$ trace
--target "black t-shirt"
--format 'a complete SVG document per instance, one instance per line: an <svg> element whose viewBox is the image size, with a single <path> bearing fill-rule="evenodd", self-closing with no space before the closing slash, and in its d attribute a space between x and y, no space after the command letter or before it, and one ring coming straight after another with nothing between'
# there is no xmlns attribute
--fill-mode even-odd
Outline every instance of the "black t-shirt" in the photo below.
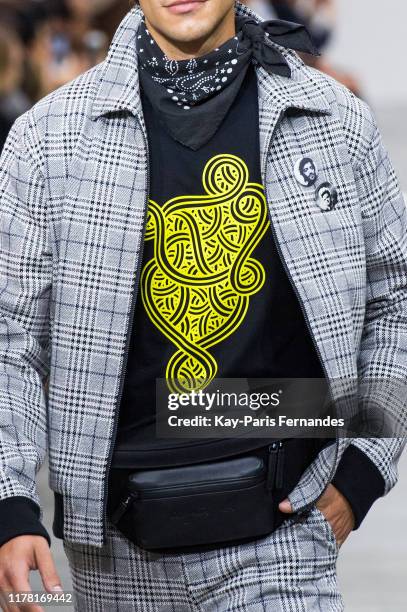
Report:
<svg viewBox="0 0 407 612"><path fill-rule="evenodd" d="M324 378L323 372L300 307L277 251L271 229L260 169L258 98L256 74L251 67L242 86L241 92L214 137L198 151L193 151L172 139L160 123L147 98L143 95L143 106L149 140L150 160L150 198L139 290L134 317L113 465L117 467L150 467L219 458L237 452L266 444L266 440L218 440L172 441L155 438L156 379L168 377L171 389L171 379L184 378Z"/></svg>

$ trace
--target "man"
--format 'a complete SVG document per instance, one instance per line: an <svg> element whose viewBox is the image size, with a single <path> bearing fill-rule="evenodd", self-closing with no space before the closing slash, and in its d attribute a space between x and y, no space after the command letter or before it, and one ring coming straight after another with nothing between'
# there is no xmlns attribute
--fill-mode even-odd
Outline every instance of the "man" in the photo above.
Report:
<svg viewBox="0 0 407 612"><path fill-rule="evenodd" d="M338 197L337 192L329 183L325 182L318 187L317 196L317 202L319 206L323 211L327 211L331 210L336 206Z"/></svg>
<svg viewBox="0 0 407 612"><path fill-rule="evenodd" d="M311 186L315 184L317 178L317 174L316 170L315 165L312 159L306 157L299 159L295 167L296 175L297 180L304 186L307 187Z"/></svg>
<svg viewBox="0 0 407 612"><path fill-rule="evenodd" d="M61 590L41 520L34 479L48 447L51 487L55 493L54 533L63 539L72 571L77 610L343 610L336 580L336 559L340 545L361 522L374 501L394 487L402 441L395 439L280 440L264 450L258 440L167 441L154 436L155 380L164 377L170 389L189 391L217 378L327 378L334 394L337 379L405 378L406 263L407 243L406 212L397 182L369 109L335 82L305 66L291 49L312 50L305 32L285 24L261 24L246 8L231 1L142 0L121 23L106 61L38 104L14 125L2 157L0 186L2 246L0 304L1 416L1 519L0 584L3 592L29 590L29 570L39 568L47 591ZM132 497L120 498L129 473L154 489L154 479L176 474L197 465L226 467L236 457L264 460L263 451L269 459L268 483L276 506L274 527L263 536L210 544L211 533L201 533L208 513L186 514L180 526L209 545L187 550L156 551L132 541ZM312 159L319 176L315 186L305 187L296 177L295 165L300 157ZM338 193L336 208L324 213L317 204L317 185L328 181ZM164 539L177 539L165 523L178 519L164 510L155 526ZM258 517L245 514L244 528L254 530ZM225 522L225 530L242 518L236 506L235 519ZM379 399L393 406L396 400L390 395ZM138 524L136 538L150 525ZM145 524L155 519L145 511Z"/></svg>

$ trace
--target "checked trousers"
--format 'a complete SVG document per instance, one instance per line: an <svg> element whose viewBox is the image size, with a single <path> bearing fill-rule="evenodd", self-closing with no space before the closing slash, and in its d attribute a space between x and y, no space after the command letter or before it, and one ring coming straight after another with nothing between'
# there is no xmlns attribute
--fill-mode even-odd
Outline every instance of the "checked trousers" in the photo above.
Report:
<svg viewBox="0 0 407 612"><path fill-rule="evenodd" d="M144 551L128 541L111 523L108 527L108 542L103 548L64 542L73 580L75 608L78 612L123 612L128 611L161 612L340 612L344 610L342 598L338 590L336 570L338 546L330 525L315 505L302 520L290 518L271 534L251 542L208 551L177 554L166 554Z"/></svg>

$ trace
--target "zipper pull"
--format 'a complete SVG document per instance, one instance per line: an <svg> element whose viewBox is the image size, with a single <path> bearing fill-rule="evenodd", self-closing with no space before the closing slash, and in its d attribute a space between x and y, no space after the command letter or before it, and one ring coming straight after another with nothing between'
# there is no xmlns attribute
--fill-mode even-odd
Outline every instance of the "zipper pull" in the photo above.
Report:
<svg viewBox="0 0 407 612"><path fill-rule="evenodd" d="M279 449L278 442L273 442L269 447L268 469L267 480L267 490L272 490L273 489L276 473L277 461L277 457Z"/></svg>
<svg viewBox="0 0 407 612"><path fill-rule="evenodd" d="M275 484L275 489L279 489L283 488L284 482L284 475L285 451L282 440L279 444L279 451L277 457L276 477Z"/></svg>
<svg viewBox="0 0 407 612"><path fill-rule="evenodd" d="M128 495L126 499L122 500L118 507L117 508L114 512L111 518L111 520L113 524L117 524L121 519L124 515L128 508L131 502L138 497L137 493L133 492Z"/></svg>
<svg viewBox="0 0 407 612"><path fill-rule="evenodd" d="M272 443L269 447L268 473L267 478L267 489L271 490L275 488L281 489L283 485L284 459L284 450L282 441L278 441Z"/></svg>

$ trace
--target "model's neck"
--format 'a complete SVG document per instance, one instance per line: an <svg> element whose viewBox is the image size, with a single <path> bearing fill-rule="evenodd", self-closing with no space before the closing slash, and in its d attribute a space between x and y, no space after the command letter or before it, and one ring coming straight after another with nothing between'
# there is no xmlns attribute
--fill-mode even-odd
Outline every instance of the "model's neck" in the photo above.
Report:
<svg viewBox="0 0 407 612"><path fill-rule="evenodd" d="M166 56L171 59L178 60L182 60L194 58L204 55L219 47L236 34L235 20L234 11L226 17L210 35L204 38L191 41L183 42L172 40L166 37L160 32L146 19L146 25L150 33Z"/></svg>

